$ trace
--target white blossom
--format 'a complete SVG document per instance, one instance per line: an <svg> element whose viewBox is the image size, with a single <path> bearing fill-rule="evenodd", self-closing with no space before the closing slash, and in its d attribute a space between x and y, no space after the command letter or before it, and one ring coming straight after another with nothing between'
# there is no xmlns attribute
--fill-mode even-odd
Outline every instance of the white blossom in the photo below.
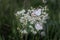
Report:
<svg viewBox="0 0 60 40"><path fill-rule="evenodd" d="M31 28L31 30L30 30L33 34L36 34L37 33L37 31L42 30L43 29L43 23L46 23L46 19L48 19L48 14L46 12L43 12L41 13L41 11L44 11L44 9L35 9L35 8L33 8L30 10L29 8L27 13L25 14L25 9L22 10L20 11L17 11L16 15L17 15L18 18L18 15L20 15L20 19L19 20L20 20L20 23L22 23L23 26L22 28L24 27L24 30L22 30L20 29L20 31L21 33L28 33L28 31L27 30L25 30L25 28L27 28L27 27L25 27L27 24L29 28ZM35 28L31 24L35 25ZM34 30L37 30L37 31ZM43 31L42 34L43 34ZM28 23L28 22L30 22ZM30 14L31 14L31 15ZM39 22L38 22L39 21ZM29 25L28 24L29 24ZM19 28L18 28L19 29Z"/></svg>
<svg viewBox="0 0 60 40"><path fill-rule="evenodd" d="M33 30L33 34L36 34L38 32L34 31Z"/></svg>
<svg viewBox="0 0 60 40"><path fill-rule="evenodd" d="M29 28L33 29L33 26L31 25L29 25Z"/></svg>
<svg viewBox="0 0 60 40"><path fill-rule="evenodd" d="M25 11L25 9L24 9L20 11L20 13L24 13Z"/></svg>
<svg viewBox="0 0 60 40"><path fill-rule="evenodd" d="M33 11L34 14L38 16L41 15L41 9L37 9Z"/></svg>
<svg viewBox="0 0 60 40"><path fill-rule="evenodd" d="M46 3L48 1L44 0L43 1L43 3Z"/></svg>
<svg viewBox="0 0 60 40"><path fill-rule="evenodd" d="M30 31L34 34L38 33L36 31L32 30Z"/></svg>
<svg viewBox="0 0 60 40"><path fill-rule="evenodd" d="M41 36L45 36L46 35L44 31L42 31L41 34Z"/></svg>
<svg viewBox="0 0 60 40"><path fill-rule="evenodd" d="M34 21L30 21L30 24L34 24Z"/></svg>
<svg viewBox="0 0 60 40"><path fill-rule="evenodd" d="M20 22L23 23L24 21L24 17L21 17Z"/></svg>
<svg viewBox="0 0 60 40"><path fill-rule="evenodd" d="M31 11L32 10L28 9L28 12L31 13Z"/></svg>
<svg viewBox="0 0 60 40"><path fill-rule="evenodd" d="M25 30L21 30L22 35L23 34L27 34L28 32Z"/></svg>
<svg viewBox="0 0 60 40"><path fill-rule="evenodd" d="M20 14L20 11L17 11L17 14Z"/></svg>
<svg viewBox="0 0 60 40"><path fill-rule="evenodd" d="M42 24L37 23L36 22L35 27L37 31L44 29L43 28Z"/></svg>

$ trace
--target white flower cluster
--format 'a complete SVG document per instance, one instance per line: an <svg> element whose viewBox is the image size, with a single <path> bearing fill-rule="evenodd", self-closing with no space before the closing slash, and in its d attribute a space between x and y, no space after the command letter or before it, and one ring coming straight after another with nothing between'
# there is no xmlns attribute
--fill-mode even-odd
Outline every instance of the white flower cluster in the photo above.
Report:
<svg viewBox="0 0 60 40"><path fill-rule="evenodd" d="M43 29L43 23L46 23L46 20L48 18L48 14L46 12L43 12L44 10L41 9L32 9L30 10L29 8L26 14L24 9L20 11L17 11L16 16L18 16L19 15L20 18L19 20L20 20L20 22L23 26L22 28L24 28L24 30L21 31L21 33L28 33L27 30L25 30L27 28L29 30L30 27L30 30L33 34L36 34L37 33L37 31L42 30ZM36 25L34 27L32 25ZM41 12L41 11L43 11ZM35 30L35 29L37 29ZM38 30L36 31L36 30ZM28 24L29 24L29 25ZM28 25L28 26L27 25Z"/></svg>

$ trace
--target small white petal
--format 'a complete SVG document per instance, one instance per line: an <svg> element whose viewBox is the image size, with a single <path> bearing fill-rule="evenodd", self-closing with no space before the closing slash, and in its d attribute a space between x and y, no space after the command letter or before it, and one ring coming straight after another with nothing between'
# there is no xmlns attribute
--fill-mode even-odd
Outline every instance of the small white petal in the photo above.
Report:
<svg viewBox="0 0 60 40"><path fill-rule="evenodd" d="M41 9L37 9L39 10L35 10L33 13L38 16L41 15Z"/></svg>
<svg viewBox="0 0 60 40"><path fill-rule="evenodd" d="M41 24L36 23L35 26L36 30L38 31L43 29L43 28Z"/></svg>

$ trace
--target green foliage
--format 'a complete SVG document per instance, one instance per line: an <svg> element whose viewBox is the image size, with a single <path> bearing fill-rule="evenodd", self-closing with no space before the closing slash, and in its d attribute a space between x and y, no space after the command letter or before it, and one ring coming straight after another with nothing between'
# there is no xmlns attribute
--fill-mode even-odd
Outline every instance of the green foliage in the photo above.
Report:
<svg viewBox="0 0 60 40"><path fill-rule="evenodd" d="M60 26L59 28L60 24L59 26L60 22L59 24L59 17L60 13L59 15L60 11L59 13L60 8L59 4L59 0L47 0L47 7L48 5L50 19L48 20L46 25L47 27L47 33L48 39L51 39L55 40L53 39L59 40L60 36L59 38L60 35L58 34L60 33L59 30Z"/></svg>
<svg viewBox="0 0 60 40"><path fill-rule="evenodd" d="M12 36L15 38L16 38L17 34L16 36L17 30L16 29L17 25L17 21L16 20L15 15L14 15L17 10L16 0L1 0L0 3L0 34L6 38L4 39L7 40L9 39L9 34L11 37L10 39L12 39ZM16 35L15 36L11 35L12 34ZM6 35L7 36L5 36L5 35ZM2 39L3 39L3 38L2 37Z"/></svg>
<svg viewBox="0 0 60 40"><path fill-rule="evenodd" d="M42 0L32 0L34 1L31 0L31 6L35 8L39 6L43 6L43 4Z"/></svg>

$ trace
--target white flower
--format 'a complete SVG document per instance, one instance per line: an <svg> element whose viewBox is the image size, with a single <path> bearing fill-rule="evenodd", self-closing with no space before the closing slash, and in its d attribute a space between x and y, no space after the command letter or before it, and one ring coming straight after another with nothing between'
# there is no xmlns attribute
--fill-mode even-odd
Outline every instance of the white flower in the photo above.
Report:
<svg viewBox="0 0 60 40"><path fill-rule="evenodd" d="M24 17L21 17L21 19L24 19Z"/></svg>
<svg viewBox="0 0 60 40"><path fill-rule="evenodd" d="M40 17L36 17L35 20L41 21L41 18Z"/></svg>
<svg viewBox="0 0 60 40"><path fill-rule="evenodd" d="M21 14L20 11L17 11L17 14Z"/></svg>
<svg viewBox="0 0 60 40"><path fill-rule="evenodd" d="M33 13L31 13L31 15L32 17L37 16Z"/></svg>
<svg viewBox="0 0 60 40"><path fill-rule="evenodd" d="M25 21L22 19L20 19L20 22L23 23Z"/></svg>
<svg viewBox="0 0 60 40"><path fill-rule="evenodd" d="M38 10L34 10L33 13L38 16L41 15L41 9L36 9Z"/></svg>
<svg viewBox="0 0 60 40"><path fill-rule="evenodd" d="M36 31L32 30L30 31L34 34L38 33Z"/></svg>
<svg viewBox="0 0 60 40"><path fill-rule="evenodd" d="M43 28L42 24L37 23L36 22L35 27L37 31L44 29Z"/></svg>
<svg viewBox="0 0 60 40"><path fill-rule="evenodd" d="M33 26L29 25L29 28L33 29Z"/></svg>
<svg viewBox="0 0 60 40"><path fill-rule="evenodd" d="M46 35L44 31L42 31L41 34L41 36L45 36Z"/></svg>
<svg viewBox="0 0 60 40"><path fill-rule="evenodd" d="M22 30L21 33L25 34L29 33L25 30Z"/></svg>
<svg viewBox="0 0 60 40"><path fill-rule="evenodd" d="M23 30L25 34L29 33L25 30Z"/></svg>
<svg viewBox="0 0 60 40"><path fill-rule="evenodd" d="M34 24L34 21L30 21L30 24Z"/></svg>
<svg viewBox="0 0 60 40"><path fill-rule="evenodd" d="M30 10L33 12L34 10L35 9Z"/></svg>
<svg viewBox="0 0 60 40"><path fill-rule="evenodd" d="M46 12L41 13L44 14L46 14Z"/></svg>
<svg viewBox="0 0 60 40"><path fill-rule="evenodd" d="M25 11L25 10L24 8L21 12L20 10L20 13L24 13Z"/></svg>
<svg viewBox="0 0 60 40"><path fill-rule="evenodd" d="M43 3L46 3L48 1L44 0L43 1Z"/></svg>
<svg viewBox="0 0 60 40"><path fill-rule="evenodd" d="M25 9L22 10L20 11L17 11L17 13L16 13L18 17L20 17L20 19L19 18L20 22L22 24L22 29L24 27L24 28L28 28L26 27L27 24L28 26L31 30L30 30L33 34L36 34L37 33L37 31L42 30L43 29L43 23L45 23L46 22L46 20L48 18L48 14L46 12L42 12L42 14L41 14L41 11L44 11L44 9L41 10L41 9L34 9L33 7L31 10L30 9L28 9L28 12L25 14ZM24 30L21 30L21 29L17 28L18 30L20 30L20 32L26 34L28 33L27 30L24 29ZM28 25L28 22L31 24L35 25L35 28L32 25ZM37 31L34 30L36 29ZM30 14L32 14L30 15ZM37 21L37 20L39 20ZM38 22L38 21L40 21ZM40 23L39 23L40 22ZM29 30L29 29L28 29ZM43 33L42 34L43 34Z"/></svg>
<svg viewBox="0 0 60 40"><path fill-rule="evenodd" d="M28 12L31 13L31 11L32 10L28 9Z"/></svg>
<svg viewBox="0 0 60 40"><path fill-rule="evenodd" d="M19 11L18 10L16 14L19 14L17 15L22 14L25 12L24 8L23 10Z"/></svg>
<svg viewBox="0 0 60 40"><path fill-rule="evenodd" d="M20 30L21 33L24 33L23 30Z"/></svg>
<svg viewBox="0 0 60 40"><path fill-rule="evenodd" d="M28 21L31 21L31 16L29 16L27 17Z"/></svg>
<svg viewBox="0 0 60 40"><path fill-rule="evenodd" d="M34 31L33 30L33 34L36 34L38 32Z"/></svg>
<svg viewBox="0 0 60 40"><path fill-rule="evenodd" d="M23 12L22 15L25 15Z"/></svg>
<svg viewBox="0 0 60 40"><path fill-rule="evenodd" d="M17 30L20 30L19 26L18 28L17 26Z"/></svg>
<svg viewBox="0 0 60 40"><path fill-rule="evenodd" d="M18 12L14 15L18 16L20 13L20 11L16 11Z"/></svg>
<svg viewBox="0 0 60 40"><path fill-rule="evenodd" d="M21 17L20 22L23 23L24 21L24 17Z"/></svg>

